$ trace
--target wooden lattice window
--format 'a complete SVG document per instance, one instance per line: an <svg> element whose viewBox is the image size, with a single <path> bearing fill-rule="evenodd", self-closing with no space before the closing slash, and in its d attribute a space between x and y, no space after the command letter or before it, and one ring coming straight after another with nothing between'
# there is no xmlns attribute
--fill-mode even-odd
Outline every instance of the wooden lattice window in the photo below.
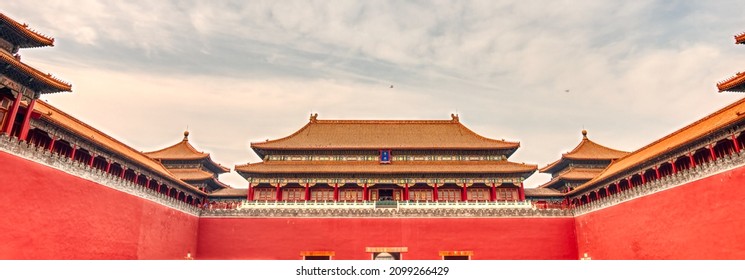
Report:
<svg viewBox="0 0 745 280"><path fill-rule="evenodd" d="M288 189L283 189L283 193L282 196L283 200L292 201L296 201L301 200L299 201L305 200L305 189L301 188L286 188Z"/></svg>
<svg viewBox="0 0 745 280"><path fill-rule="evenodd" d="M481 188L470 188L467 190L468 200L478 201L482 201L489 200L490 198L490 191L489 189Z"/></svg>
<svg viewBox="0 0 745 280"><path fill-rule="evenodd" d="M311 200L322 201L329 201L333 200L333 189L314 189L316 190L311 190Z"/></svg>
<svg viewBox="0 0 745 280"><path fill-rule="evenodd" d="M438 200L443 201L460 201L461 199L461 190L457 189L439 189L438 192Z"/></svg>
<svg viewBox="0 0 745 280"><path fill-rule="evenodd" d="M498 188L497 191L497 200L504 200L508 201L517 200L517 191L516 189L506 188Z"/></svg>
<svg viewBox="0 0 745 280"><path fill-rule="evenodd" d="M276 190L272 188L258 188L254 189L254 200L276 200Z"/></svg>
<svg viewBox="0 0 745 280"><path fill-rule="evenodd" d="M363 200L363 191L360 189L347 189L345 190L341 190L341 195L340 199L346 201L359 201Z"/></svg>
<svg viewBox="0 0 745 280"><path fill-rule="evenodd" d="M409 191L409 199L415 201L432 201L433 199L433 191L431 190L414 189Z"/></svg>

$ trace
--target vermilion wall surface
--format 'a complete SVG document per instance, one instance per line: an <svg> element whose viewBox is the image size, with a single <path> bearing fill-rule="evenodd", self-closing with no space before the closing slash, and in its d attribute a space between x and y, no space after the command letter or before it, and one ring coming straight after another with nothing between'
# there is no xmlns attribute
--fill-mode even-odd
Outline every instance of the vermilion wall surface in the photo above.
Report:
<svg viewBox="0 0 745 280"><path fill-rule="evenodd" d="M745 259L745 166L651 195L646 196L601 210L583 215L576 218L579 254L587 253L592 259Z"/></svg>
<svg viewBox="0 0 745 280"><path fill-rule="evenodd" d="M573 218L199 218L65 173L0 151L0 259L183 259L188 251L200 259L301 259L300 251L334 251L337 259L369 259L372 254L364 252L366 247L408 247L403 259L439 259L438 251L474 251L473 259L575 259L584 253L595 259L745 259L745 166L681 186Z"/></svg>
<svg viewBox="0 0 745 280"><path fill-rule="evenodd" d="M403 254L402 259L440 259L439 251L469 250L474 252L473 259L577 259L574 218L201 218L199 228L198 259L301 259L300 251L335 251L335 259L371 259L371 253L365 253L365 247L408 247L408 252Z"/></svg>
<svg viewBox="0 0 745 280"><path fill-rule="evenodd" d="M196 253L198 218L153 202L120 192L40 164L28 161L0 151L0 259L183 259L188 252Z"/></svg>

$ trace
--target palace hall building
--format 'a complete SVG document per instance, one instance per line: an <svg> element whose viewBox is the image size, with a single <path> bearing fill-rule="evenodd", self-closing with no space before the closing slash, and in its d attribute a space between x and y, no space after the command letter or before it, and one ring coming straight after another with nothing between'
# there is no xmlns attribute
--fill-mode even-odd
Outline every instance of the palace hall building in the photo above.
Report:
<svg viewBox="0 0 745 280"><path fill-rule="evenodd" d="M251 143L251 147L264 161L257 163L236 166L236 171L248 180L250 186L248 200L311 201L403 201L421 202L432 201L521 201L525 199L522 182L536 170L536 165L510 162L506 159L518 149L519 143L485 138L475 133L460 123L458 116L453 115L451 120L397 121L335 120L319 120L314 113L307 124L292 135L280 139L263 142Z"/></svg>
<svg viewBox="0 0 745 280"><path fill-rule="evenodd" d="M232 169L213 160L211 153L200 149L199 135L174 135L173 145L145 153L105 133L116 128L96 128L39 98L43 95L74 91L72 86L21 61L21 49L53 46L55 41L0 12L0 211L7 214L0 221L0 259L146 259L421 260L719 259L745 259L745 220L742 216L745 198L745 98L633 151L621 151L602 145L604 140L575 132L579 143L553 162L536 164L509 161L521 144L515 141L486 138L471 130L455 115L439 120L327 120L312 114L308 123L290 135L277 135L271 140L251 143L245 154L254 153L262 160L233 166L233 170L246 179L245 186L229 186L218 179ZM745 74L739 73L715 85L722 94L745 91ZM552 175L551 179L536 188L525 188L523 182L538 171ZM735 44L745 44L745 34L735 35Z"/></svg>

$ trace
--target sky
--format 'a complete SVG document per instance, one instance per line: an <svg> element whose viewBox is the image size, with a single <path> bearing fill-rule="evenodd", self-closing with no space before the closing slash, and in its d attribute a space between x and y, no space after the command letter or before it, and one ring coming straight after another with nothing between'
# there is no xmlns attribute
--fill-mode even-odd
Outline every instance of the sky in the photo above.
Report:
<svg viewBox="0 0 745 280"><path fill-rule="evenodd" d="M735 93L717 93L716 83L745 69L745 45L735 45L733 36L745 31L745 9L741 1L532 1L146 1L4 1L1 12L56 40L53 48L21 49L22 61L73 84L73 92L45 95L41 98L140 151L153 151L179 142L188 127L191 143L225 166L261 161L250 148L250 143L288 136L306 124L311 113L319 113L319 119L448 119L456 112L463 124L482 136L522 143L510 160L545 166L576 146L582 138L581 129L587 129L589 139L611 148L633 151L743 97ZM234 171L220 176L220 180L236 188L247 188L247 182ZM525 182L527 188L548 182L550 175L536 173Z"/></svg>

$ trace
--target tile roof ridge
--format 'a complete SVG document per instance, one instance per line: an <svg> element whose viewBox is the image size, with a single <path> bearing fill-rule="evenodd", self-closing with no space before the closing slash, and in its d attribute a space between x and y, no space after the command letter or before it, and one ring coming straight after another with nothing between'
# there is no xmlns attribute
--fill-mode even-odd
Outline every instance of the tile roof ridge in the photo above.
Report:
<svg viewBox="0 0 745 280"><path fill-rule="evenodd" d="M734 36L736 45L737 44L745 44L745 32L742 32Z"/></svg>
<svg viewBox="0 0 745 280"><path fill-rule="evenodd" d="M730 77L720 81L716 84L718 91L721 92L727 91L745 82L745 73L743 72L737 72L737 73L731 76Z"/></svg>

